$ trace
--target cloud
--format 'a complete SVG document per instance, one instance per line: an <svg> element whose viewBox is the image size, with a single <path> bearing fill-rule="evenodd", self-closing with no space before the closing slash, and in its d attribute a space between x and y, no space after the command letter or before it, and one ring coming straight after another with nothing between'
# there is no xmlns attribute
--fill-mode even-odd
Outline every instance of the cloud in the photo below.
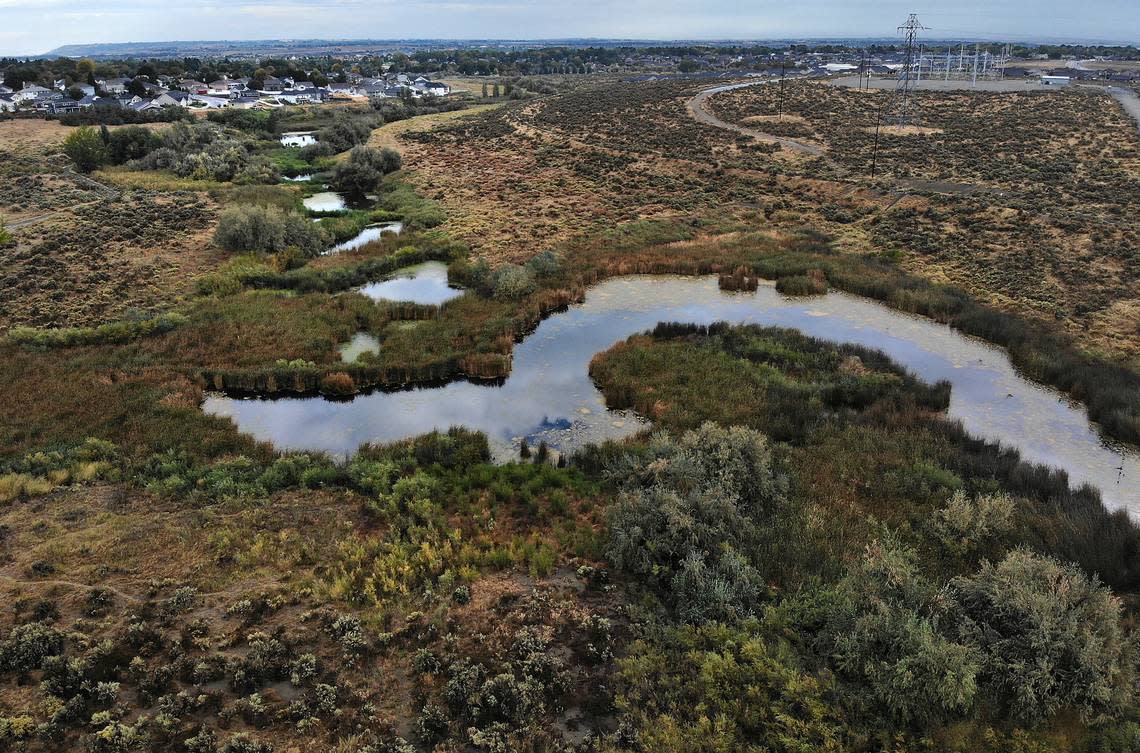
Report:
<svg viewBox="0 0 1140 753"><path fill-rule="evenodd" d="M0 28L10 33L0 37L0 54L42 52L60 44L201 39L352 38L552 39L557 38L720 39L765 39L797 37L894 37L896 27L912 9L913 0L881 0L873 5L865 0L778 0L489 0L232 0L4 0L0 0ZM1133 0L1098 0L1090 11L1075 18L1071 5L1057 0L1009 0L999 8L984 0L961 0L951 9L920 15L938 34L961 38L1021 40L1036 37L1043 40L1062 38L1119 39L1124 29L1135 39L1140 27L1140 4ZM40 50L26 49L33 42Z"/></svg>

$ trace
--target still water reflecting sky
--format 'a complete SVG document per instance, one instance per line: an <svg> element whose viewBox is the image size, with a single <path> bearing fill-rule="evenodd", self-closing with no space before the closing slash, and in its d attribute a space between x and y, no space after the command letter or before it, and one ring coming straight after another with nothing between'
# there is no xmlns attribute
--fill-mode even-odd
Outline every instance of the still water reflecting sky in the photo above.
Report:
<svg viewBox="0 0 1140 753"><path fill-rule="evenodd" d="M406 301L419 304L438 305L462 295L463 291L448 284L447 273L447 265L441 262L432 261L408 267L398 271L386 280L368 284L357 289L361 294L378 301Z"/></svg>
<svg viewBox="0 0 1140 753"><path fill-rule="evenodd" d="M766 284L753 294L720 292L715 277L634 276L609 280L590 289L584 303L544 320L533 334L516 346L512 373L502 387L458 382L441 387L362 395L347 403L320 398L236 399L214 394L205 401L206 412L233 418L241 430L284 449L322 450L341 455L351 454L361 443L392 441L459 424L484 431L501 452L515 437L539 434L564 450L600 438L631 433L646 425L640 419L607 411L586 370L592 356L630 335L653 327L659 321L757 323L795 328L811 336L877 348L927 381L948 380L953 386L948 413L973 434L1018 448L1025 459L1065 469L1074 485L1089 483L1099 488L1107 505L1140 513L1140 458L1136 452L1107 446L1088 422L1084 411L1057 392L1019 377L1003 350L926 319L896 312L876 302L839 293L810 298L786 298Z"/></svg>

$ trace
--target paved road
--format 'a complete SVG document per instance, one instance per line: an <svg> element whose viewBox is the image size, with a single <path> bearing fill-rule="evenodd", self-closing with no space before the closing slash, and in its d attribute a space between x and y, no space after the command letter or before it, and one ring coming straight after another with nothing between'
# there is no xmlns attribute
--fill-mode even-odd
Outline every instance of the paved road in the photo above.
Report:
<svg viewBox="0 0 1140 753"><path fill-rule="evenodd" d="M1064 88L1044 86L1036 79L1008 79L997 81L978 81L974 83L967 80L943 80L936 77L915 82L915 89L930 91L980 91L1010 93L1014 92L1035 91L1055 92ZM880 78L872 77L869 82L864 78L863 86L881 90L894 90L897 86L897 79L893 77ZM829 85L851 88L859 88L859 76L845 76L826 80Z"/></svg>
<svg viewBox="0 0 1140 753"><path fill-rule="evenodd" d="M720 86L702 91L687 102L688 111L698 121L715 127L747 135L762 142L779 144L783 148L813 156L823 156L824 150L816 145L799 141L789 138L772 135L756 129L749 128L725 121L713 114L706 106L707 101L712 95L722 92L745 87L773 83L778 79L766 79L760 81Z"/></svg>
<svg viewBox="0 0 1140 753"><path fill-rule="evenodd" d="M969 81L955 80L944 81L936 77L916 82L916 89L931 91L981 91L1007 93L1026 92L1059 92L1067 87L1058 87L1044 86L1036 79L1007 79L999 81L979 81L973 84ZM1073 83L1073 85L1091 89L1097 89L1108 93L1119 102L1127 114L1135 120L1140 130L1140 98L1134 90L1120 87ZM878 90L894 90L898 84L895 78L872 78L869 83L864 80L863 85ZM860 79L856 76L845 76L826 80L829 85L858 88Z"/></svg>

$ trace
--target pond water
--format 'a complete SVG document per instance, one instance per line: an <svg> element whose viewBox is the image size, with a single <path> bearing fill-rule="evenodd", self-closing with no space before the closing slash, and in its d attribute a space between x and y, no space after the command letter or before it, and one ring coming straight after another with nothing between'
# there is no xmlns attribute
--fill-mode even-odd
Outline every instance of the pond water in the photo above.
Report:
<svg viewBox="0 0 1140 753"><path fill-rule="evenodd" d="M634 433L647 423L627 412L610 412L586 372L591 357L616 342L664 321L703 323L722 321L791 327L815 337L877 348L928 382L946 379L953 384L948 415L961 421L969 433L1018 448L1026 460L1065 469L1074 485L1088 483L1099 488L1107 505L1140 514L1140 453L1103 443L1082 409L1055 391L1019 377L1003 350L926 319L903 314L873 301L835 292L812 298L786 298L766 284L753 293L720 292L715 277L636 276L607 280L589 290L584 302L548 318L515 349L513 371L501 386L461 382L395 392L375 392L344 403L321 398L241 399L209 394L203 408L210 414L232 417L240 429L285 450L324 450L344 457L363 443L393 441L458 424L486 432L499 457L507 457L520 437L546 440L555 449L572 450L588 442Z"/></svg>
<svg viewBox="0 0 1140 753"><path fill-rule="evenodd" d="M314 194L303 199L303 205L306 209L317 212L338 212L347 210L348 206L345 197L339 193L328 191Z"/></svg>
<svg viewBox="0 0 1140 753"><path fill-rule="evenodd" d="M390 278L357 288L358 292L377 301L396 301L430 305L439 305L464 294L462 290L449 285L447 278L447 264L433 261L407 267L396 271Z"/></svg>
<svg viewBox="0 0 1140 753"><path fill-rule="evenodd" d="M329 254L354 250L380 238L385 234L400 234L403 229L403 222L392 222L365 227L357 236L332 247L324 253Z"/></svg>
<svg viewBox="0 0 1140 753"><path fill-rule="evenodd" d="M287 133L283 133L280 138L280 143L286 147L302 147L312 145L317 143L317 139L313 132L291 132Z"/></svg>
<svg viewBox="0 0 1140 753"><path fill-rule="evenodd" d="M363 332L359 332L354 335L350 341L339 346L338 350L340 357L344 362L349 363L356 361L358 357L364 353L378 353L380 348L380 341L376 336Z"/></svg>

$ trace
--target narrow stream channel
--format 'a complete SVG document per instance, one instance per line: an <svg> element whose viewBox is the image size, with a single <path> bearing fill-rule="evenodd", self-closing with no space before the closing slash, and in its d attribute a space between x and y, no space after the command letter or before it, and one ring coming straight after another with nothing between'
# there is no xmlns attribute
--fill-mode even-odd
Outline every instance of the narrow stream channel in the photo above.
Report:
<svg viewBox="0 0 1140 753"><path fill-rule="evenodd" d="M543 320L537 330L516 346L512 373L501 386L456 382L440 387L371 393L343 403L322 398L238 399L219 394L208 395L203 407L209 414L231 417L240 429L283 450L322 450L345 457L364 442L390 442L458 424L486 432L499 458L508 456L518 438L544 439L556 449L571 450L590 442L632 434L648 424L627 412L609 412L587 373L589 359L618 341L663 321L752 323L795 328L810 336L879 349L926 381L948 380L953 385L948 416L961 421L969 433L1019 449L1025 460L1066 470L1074 487L1087 482L1100 490L1106 505L1140 515L1140 453L1103 442L1083 409L1056 391L1019 377L1004 350L924 318L902 314L874 301L836 292L813 298L786 298L766 284L753 294L720 292L715 277L635 276L608 280L590 289L583 303Z"/></svg>

